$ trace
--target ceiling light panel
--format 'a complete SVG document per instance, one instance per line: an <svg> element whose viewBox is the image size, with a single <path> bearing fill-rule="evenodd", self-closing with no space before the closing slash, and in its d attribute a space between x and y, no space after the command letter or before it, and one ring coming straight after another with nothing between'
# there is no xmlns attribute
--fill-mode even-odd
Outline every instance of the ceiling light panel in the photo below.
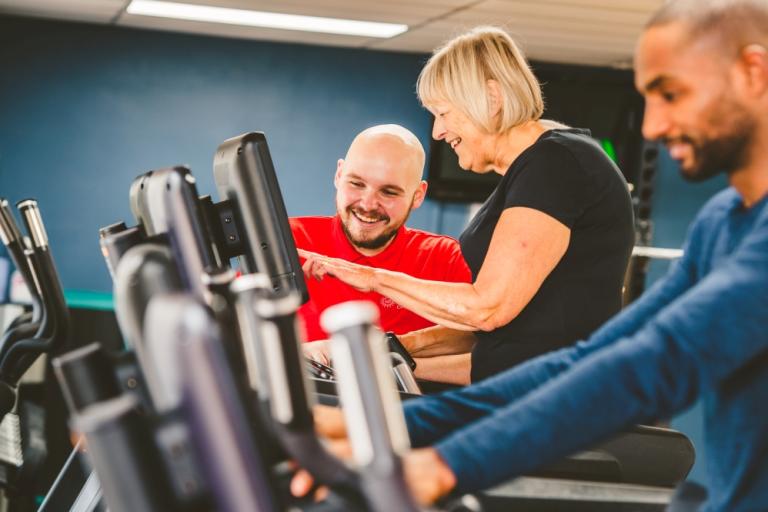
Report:
<svg viewBox="0 0 768 512"><path fill-rule="evenodd" d="M150 0L133 0L126 10L129 14L203 22L237 25L295 31L314 32L378 38L391 38L408 30L408 25L342 19L227 8Z"/></svg>

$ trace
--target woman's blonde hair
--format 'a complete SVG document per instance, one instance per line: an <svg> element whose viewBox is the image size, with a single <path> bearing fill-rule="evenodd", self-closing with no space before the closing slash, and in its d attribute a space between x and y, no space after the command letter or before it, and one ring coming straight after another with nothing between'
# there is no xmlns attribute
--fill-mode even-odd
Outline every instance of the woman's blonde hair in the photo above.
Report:
<svg viewBox="0 0 768 512"><path fill-rule="evenodd" d="M435 51L420 74L417 83L418 98L425 107L437 101L447 101L467 115L471 121L488 133L502 133L527 121L538 120L541 116L544 108L540 85L515 41L503 29L482 25L452 39ZM499 83L501 95L501 106L498 120L492 118L487 83L489 79Z"/></svg>

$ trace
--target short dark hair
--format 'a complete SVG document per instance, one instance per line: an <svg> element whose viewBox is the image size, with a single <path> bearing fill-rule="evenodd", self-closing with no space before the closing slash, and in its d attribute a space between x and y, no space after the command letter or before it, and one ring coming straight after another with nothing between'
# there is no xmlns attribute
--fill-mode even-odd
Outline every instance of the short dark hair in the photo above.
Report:
<svg viewBox="0 0 768 512"><path fill-rule="evenodd" d="M721 41L723 50L737 52L748 44L768 44L768 0L670 0L663 5L650 19L645 25L645 29L676 22L684 23L688 28L689 38L693 40L708 36L718 37Z"/></svg>

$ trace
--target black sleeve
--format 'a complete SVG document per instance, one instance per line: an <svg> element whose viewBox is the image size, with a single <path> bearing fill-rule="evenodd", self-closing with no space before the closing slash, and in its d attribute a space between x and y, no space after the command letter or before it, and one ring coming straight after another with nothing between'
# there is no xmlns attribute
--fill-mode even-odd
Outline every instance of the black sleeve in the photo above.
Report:
<svg viewBox="0 0 768 512"><path fill-rule="evenodd" d="M546 142L539 145L528 157L509 184L505 196L504 209L515 207L526 207L538 210L551 216L569 228L573 227L576 220L582 215L590 201L589 197L591 188L589 177L572 153L560 144L553 142Z"/></svg>

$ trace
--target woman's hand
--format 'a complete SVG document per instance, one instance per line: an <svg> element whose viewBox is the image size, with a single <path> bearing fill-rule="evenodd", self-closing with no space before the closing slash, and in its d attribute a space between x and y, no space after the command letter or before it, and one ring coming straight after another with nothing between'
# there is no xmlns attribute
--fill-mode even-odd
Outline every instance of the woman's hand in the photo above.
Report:
<svg viewBox="0 0 768 512"><path fill-rule="evenodd" d="M308 251L298 249L299 256L306 260L302 266L304 274L319 281L323 279L326 275L330 275L355 288L361 291L375 291L375 269L336 258L332 258Z"/></svg>

